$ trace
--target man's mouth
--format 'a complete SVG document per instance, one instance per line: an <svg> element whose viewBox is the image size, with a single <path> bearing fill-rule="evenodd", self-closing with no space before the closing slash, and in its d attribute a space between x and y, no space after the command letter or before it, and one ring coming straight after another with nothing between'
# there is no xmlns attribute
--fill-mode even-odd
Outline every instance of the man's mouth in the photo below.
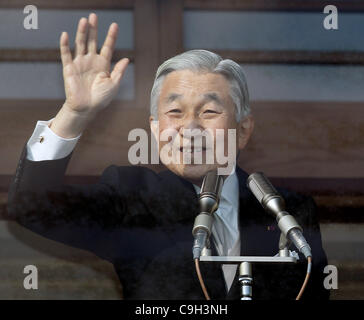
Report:
<svg viewBox="0 0 364 320"><path fill-rule="evenodd" d="M201 152L206 151L206 148L204 147L194 147L188 146L190 147L180 147L179 150L181 153L190 153Z"/></svg>

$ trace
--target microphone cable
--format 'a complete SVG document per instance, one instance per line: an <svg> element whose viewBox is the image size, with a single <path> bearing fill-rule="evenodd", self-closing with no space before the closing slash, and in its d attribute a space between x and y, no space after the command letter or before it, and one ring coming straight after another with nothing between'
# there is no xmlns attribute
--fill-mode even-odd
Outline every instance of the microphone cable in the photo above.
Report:
<svg viewBox="0 0 364 320"><path fill-rule="evenodd" d="M199 259L195 259L195 266L197 275L203 292L206 299L207 300L211 300L211 299L208 293L203 280L200 269L199 264Z"/></svg>
<svg viewBox="0 0 364 320"><path fill-rule="evenodd" d="M300 300L301 297L307 285L308 281L310 277L312 265L312 257L310 256L308 257L307 258L307 271L306 276L303 283L301 288L295 300Z"/></svg>

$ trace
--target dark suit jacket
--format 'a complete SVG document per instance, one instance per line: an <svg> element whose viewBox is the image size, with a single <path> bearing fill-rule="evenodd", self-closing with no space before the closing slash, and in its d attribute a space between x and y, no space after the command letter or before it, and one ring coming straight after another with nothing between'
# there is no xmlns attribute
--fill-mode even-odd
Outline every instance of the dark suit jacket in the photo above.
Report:
<svg viewBox="0 0 364 320"><path fill-rule="evenodd" d="M48 238L90 251L113 264L122 284L125 299L204 299L196 274L192 257L192 246L193 238L191 232L194 219L198 212L198 201L193 185L170 171L165 171L158 174L147 168L132 166L109 166L103 173L98 183L91 185L64 185L62 182L66 168L71 156L57 160L34 162L26 159L26 148L24 148L9 192L8 211L20 224ZM272 256L278 252L278 244L280 232L274 219L265 212L246 186L247 173L238 168L240 208L239 218L241 237L241 255ZM313 267L311 279L303 297L305 299L327 299L330 293L323 288L323 269L327 264L327 259L322 246L319 226L315 213L315 205L312 199L286 190L278 189L285 198L288 212L294 215L304 229L304 235L312 248L313 256ZM302 255L300 261L292 265L253 265L254 288L253 286L253 299L294 299L300 289L306 273L306 263ZM212 299L239 299L239 285L236 277L231 289L227 294L220 265L201 262L201 271Z"/></svg>

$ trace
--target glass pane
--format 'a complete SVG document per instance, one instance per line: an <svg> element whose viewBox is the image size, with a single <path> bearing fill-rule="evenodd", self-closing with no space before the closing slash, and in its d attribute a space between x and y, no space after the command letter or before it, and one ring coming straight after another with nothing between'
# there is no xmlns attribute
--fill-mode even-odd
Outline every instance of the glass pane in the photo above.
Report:
<svg viewBox="0 0 364 320"><path fill-rule="evenodd" d="M364 92L363 88L364 78L364 66L347 66L343 65L339 66L315 65L243 65L247 79L251 100L319 101L364 101Z"/></svg>
<svg viewBox="0 0 364 320"><path fill-rule="evenodd" d="M184 45L186 49L198 48L213 49L260 50L353 50L364 51L364 42L363 29L364 13L339 13L338 20L338 30L326 30L323 26L323 21L326 14L310 12L261 12L225 11L221 12L211 11L190 11L186 10L184 14Z"/></svg>
<svg viewBox="0 0 364 320"><path fill-rule="evenodd" d="M0 87L0 99L63 99L65 98L61 64L59 63L0 63L1 84ZM127 68L122 81L120 90L117 99L122 100L134 100L134 64L130 63Z"/></svg>
<svg viewBox="0 0 364 320"><path fill-rule="evenodd" d="M99 30L99 46L101 46L105 38L109 25L113 22L117 22L119 26L119 36L116 44L116 48L133 49L134 45L133 26L133 11L129 10L44 10L38 8L38 30L26 30L23 26L23 21L26 16L21 9L1 9L0 14L0 48L58 48L59 44L59 38L62 31L67 31L70 36L70 44L73 47L78 21L81 17L88 17L90 12L94 12L98 14Z"/></svg>

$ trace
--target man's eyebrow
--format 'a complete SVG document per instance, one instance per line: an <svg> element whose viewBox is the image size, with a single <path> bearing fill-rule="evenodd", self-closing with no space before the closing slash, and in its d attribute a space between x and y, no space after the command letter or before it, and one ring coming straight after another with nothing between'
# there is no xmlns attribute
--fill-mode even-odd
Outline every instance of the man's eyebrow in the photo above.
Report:
<svg viewBox="0 0 364 320"><path fill-rule="evenodd" d="M213 101L220 105L223 105L221 100L217 93L213 92L209 93L204 94L204 96L205 100L209 101Z"/></svg>
<svg viewBox="0 0 364 320"><path fill-rule="evenodd" d="M170 103L178 99L182 96L181 94L173 93L169 94L171 95L167 95L169 96L165 99L166 103Z"/></svg>
<svg viewBox="0 0 364 320"><path fill-rule="evenodd" d="M224 105L223 104L218 94L214 92L210 92L203 95L204 99L204 101L213 101L220 105ZM183 96L182 94L172 93L171 94L170 93L166 99L165 98L166 103L170 103L181 98Z"/></svg>

